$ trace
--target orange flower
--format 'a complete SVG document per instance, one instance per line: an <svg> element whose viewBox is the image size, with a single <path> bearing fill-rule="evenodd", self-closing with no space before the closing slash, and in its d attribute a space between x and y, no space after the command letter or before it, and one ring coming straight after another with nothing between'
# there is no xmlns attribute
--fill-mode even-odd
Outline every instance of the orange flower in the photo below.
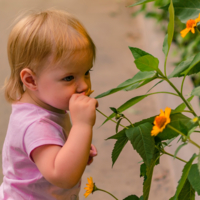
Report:
<svg viewBox="0 0 200 200"><path fill-rule="evenodd" d="M89 96L95 91L90 89L90 88L86 91L85 95L88 96Z"/></svg>
<svg viewBox="0 0 200 200"><path fill-rule="evenodd" d="M171 120L170 119L171 108L166 107L165 110L165 111L164 113L162 109L160 109L160 115L155 117L154 124L153 128L151 132L151 136L155 136L159 134L158 133L162 132L165 128L167 124L169 124Z"/></svg>
<svg viewBox="0 0 200 200"><path fill-rule="evenodd" d="M195 31L195 27L196 27L198 22L200 22L200 15L199 13L199 17L195 19L189 19L186 24L186 28L180 32L182 37L184 38L188 33L190 30L194 35Z"/></svg>
<svg viewBox="0 0 200 200"><path fill-rule="evenodd" d="M94 189L94 185L92 177L88 178L87 177L88 182L89 183L85 185L88 187L83 188L86 190L85 195L84 193L85 198L90 194L92 193Z"/></svg>

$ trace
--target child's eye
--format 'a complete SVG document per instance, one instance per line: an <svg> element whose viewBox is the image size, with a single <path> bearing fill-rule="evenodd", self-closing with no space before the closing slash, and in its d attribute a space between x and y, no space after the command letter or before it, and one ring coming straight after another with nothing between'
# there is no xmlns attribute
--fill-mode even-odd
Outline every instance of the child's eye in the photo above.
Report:
<svg viewBox="0 0 200 200"><path fill-rule="evenodd" d="M74 76L68 76L63 79L65 81L70 81L74 79Z"/></svg>
<svg viewBox="0 0 200 200"><path fill-rule="evenodd" d="M85 75L89 75L90 71L93 71L91 69L89 70L85 73Z"/></svg>

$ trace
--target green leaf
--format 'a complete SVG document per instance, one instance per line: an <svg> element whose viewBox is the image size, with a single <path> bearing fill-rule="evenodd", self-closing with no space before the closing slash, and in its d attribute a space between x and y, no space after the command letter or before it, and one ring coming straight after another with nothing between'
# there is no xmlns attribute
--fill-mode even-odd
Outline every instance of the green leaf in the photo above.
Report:
<svg viewBox="0 0 200 200"><path fill-rule="evenodd" d="M174 157L175 159L180 149L186 145L188 144L186 143L182 143L184 144L179 145L175 152Z"/></svg>
<svg viewBox="0 0 200 200"><path fill-rule="evenodd" d="M116 139L117 140L123 138L125 134L125 130L127 129L122 129L121 131L114 135L109 137L110 138L105 139L107 140L112 139Z"/></svg>
<svg viewBox="0 0 200 200"><path fill-rule="evenodd" d="M191 93L191 95L198 96L200 96L200 86L199 86L195 88L194 88Z"/></svg>
<svg viewBox="0 0 200 200"><path fill-rule="evenodd" d="M178 200L178 197L186 181L190 170L192 165L192 163L196 157L198 155L194 154L193 155L191 158L185 165L182 172L183 172L180 181L179 179L179 184L178 184L176 192L174 198L174 200Z"/></svg>
<svg viewBox="0 0 200 200"><path fill-rule="evenodd" d="M191 168L188 175L188 179L193 188L197 191L198 195L200 195L200 183L199 179L200 181L200 176L198 168L198 164L193 164L191 167Z"/></svg>
<svg viewBox="0 0 200 200"><path fill-rule="evenodd" d="M139 71L134 77L125 81L116 87L118 88L126 86L130 86L131 85L145 80L151 78L155 77L156 73L157 72L151 71L146 72L148 71L141 72L143 71Z"/></svg>
<svg viewBox="0 0 200 200"><path fill-rule="evenodd" d="M170 125L180 131L182 130L182 128L180 124L180 122L183 124L187 125L187 127L191 126L192 123L190 121L191 119L184 115L179 113L175 114L171 114L170 116L171 120ZM156 137L158 137L161 141L163 140L167 140L178 136L179 134L173 130L169 128L168 127L167 125L166 128L162 131L164 132L159 133Z"/></svg>
<svg viewBox="0 0 200 200"><path fill-rule="evenodd" d="M127 143L128 141L128 139L125 133L121 138L118 139L114 146L114 148L112 152L112 167L113 167L120 154L124 147Z"/></svg>
<svg viewBox="0 0 200 200"><path fill-rule="evenodd" d="M184 71L188 68L194 58L194 57L194 56L187 59L186 60L181 62L178 66L176 66L172 73L168 76L169 79L173 77L179 77L183 76L182 73Z"/></svg>
<svg viewBox="0 0 200 200"><path fill-rule="evenodd" d="M140 165L140 177L144 177L144 181L145 181L147 177L146 174L146 164L144 163Z"/></svg>
<svg viewBox="0 0 200 200"><path fill-rule="evenodd" d="M200 53L199 53L195 55L194 59L193 59L191 64L190 64L189 68L188 68L183 72L181 73L185 76L188 75L188 74L193 68L194 67L200 62Z"/></svg>
<svg viewBox="0 0 200 200"><path fill-rule="evenodd" d="M137 59L143 56L148 55L152 55L138 48L134 47L129 47L129 49L130 49L132 54L135 59Z"/></svg>
<svg viewBox="0 0 200 200"><path fill-rule="evenodd" d="M138 58L134 61L137 67L140 71L158 71L159 60L156 58L150 55L146 55L144 56L143 56L139 58Z"/></svg>
<svg viewBox="0 0 200 200"><path fill-rule="evenodd" d="M122 200L140 200L138 199L140 198L135 195L131 195L129 196Z"/></svg>
<svg viewBox="0 0 200 200"><path fill-rule="evenodd" d="M179 105L179 106L175 108L174 112L179 112L180 111L181 112L182 110L183 112L186 107L186 105L183 101L183 103ZM190 102L193 98L195 96L192 96L188 98L187 101Z"/></svg>
<svg viewBox="0 0 200 200"><path fill-rule="evenodd" d="M168 32L168 45L167 56L173 39L174 31L174 9L172 0L170 0L170 5L168 10L169 12L169 17Z"/></svg>
<svg viewBox="0 0 200 200"><path fill-rule="evenodd" d="M110 107L110 108L116 115L118 113L117 109L113 107Z"/></svg>
<svg viewBox="0 0 200 200"><path fill-rule="evenodd" d="M154 138L151 136L150 132L152 129L152 124L148 123L144 123L136 127L128 128L130 129L125 130L126 135L131 142L132 145L135 150L139 153L143 160L146 165L149 166L151 162L152 157L153 158L155 146Z"/></svg>
<svg viewBox="0 0 200 200"><path fill-rule="evenodd" d="M200 148L199 150L198 159L198 164L197 162L199 172L200 174Z"/></svg>
<svg viewBox="0 0 200 200"><path fill-rule="evenodd" d="M147 3L148 3L156 0L139 0L139 1L127 7L131 7L144 4Z"/></svg>
<svg viewBox="0 0 200 200"><path fill-rule="evenodd" d="M168 35L167 33L164 39L163 45L163 49L162 49L164 54L165 54L166 57L167 55L169 50L168 45Z"/></svg>
<svg viewBox="0 0 200 200"><path fill-rule="evenodd" d="M111 89L95 97L96 99L104 97L112 94L122 90L126 88L127 87L129 86L124 86L122 87ZM136 87L138 86L137 84Z"/></svg>
<svg viewBox="0 0 200 200"><path fill-rule="evenodd" d="M145 200L143 198L143 194L140 198L140 200Z"/></svg>
<svg viewBox="0 0 200 200"><path fill-rule="evenodd" d="M119 125L121 121L123 118L119 119L117 122L116 129L116 133L118 133L118 131Z"/></svg>
<svg viewBox="0 0 200 200"><path fill-rule="evenodd" d="M200 12L200 1L198 0L173 0L175 12L177 17L184 23L188 21L186 20L192 19L196 19L198 16Z"/></svg>
<svg viewBox="0 0 200 200"><path fill-rule="evenodd" d="M143 96L138 96L133 98L129 100L123 104L118 108L116 109L120 112L122 112L134 105L139 102L143 99L149 95L141 95ZM115 116L115 113L112 113L103 123L102 125L111 119Z"/></svg>
<svg viewBox="0 0 200 200"><path fill-rule="evenodd" d="M193 188L188 180L189 179L186 179L185 184L184 184L182 189L178 197L178 200L195 200L195 192L194 188Z"/></svg>
<svg viewBox="0 0 200 200"><path fill-rule="evenodd" d="M132 87L132 89L137 88L139 84L138 83L146 80L150 80L148 79L151 78L155 77L156 73L157 72L143 72L139 71L134 77L125 81L119 85L115 88L109 90L95 97L96 99L104 97L110 95L119 91L124 90L127 88Z"/></svg>
<svg viewBox="0 0 200 200"><path fill-rule="evenodd" d="M147 165L146 172L147 177L146 180L144 181L143 190L143 200L148 200L150 190L152 177L153 172L155 164L157 160L157 156L156 158L155 155L151 161L150 165L148 167Z"/></svg>

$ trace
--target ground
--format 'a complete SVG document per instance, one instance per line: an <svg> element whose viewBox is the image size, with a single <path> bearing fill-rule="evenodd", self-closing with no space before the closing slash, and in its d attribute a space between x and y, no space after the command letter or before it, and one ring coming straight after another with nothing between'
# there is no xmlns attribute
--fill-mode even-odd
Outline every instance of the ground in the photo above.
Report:
<svg viewBox="0 0 200 200"><path fill-rule="evenodd" d="M135 1L119 0L48 0L50 1L42 0L0 0L0 53L1 57L0 62L1 70L0 77L0 83L2 87L5 79L9 74L9 67L6 52L6 42L13 23L20 14L30 10L52 8L64 9L73 14L81 21L88 31L95 43L97 48L97 57L92 74L92 87L95 91L92 95L93 97L118 85L122 82L134 76L138 71L133 62L134 60L128 46L132 46L140 48L151 53L155 56L153 53L162 52L157 48L162 46L157 35L154 35L154 31L150 24L140 15L134 18L130 16L136 9L126 7ZM91 176L98 187L107 190L112 193L119 199L123 199L131 194L142 195L142 189L143 179L139 176L141 158L133 149L130 143L125 147L115 165L112 167L111 155L115 140L104 140L115 133L115 124L111 122L107 122L104 126L100 126L105 119L105 117L98 113L96 123L94 129L93 144L98 148L98 155L94 160L92 165L87 167L82 179L82 188L80 194L80 199L84 199L84 188L87 181L87 177ZM175 166L168 157L164 156L161 159L161 164L155 168L149 200L167 200L174 195L177 182ZM167 102L176 103L176 100L169 100L164 96L160 96L159 99L155 96L150 96L135 106L127 110L124 114L133 122L158 114L160 108L164 109ZM120 92L104 98L99 99L99 109L107 115L111 113L109 107L118 107L123 103L132 97L144 94L153 84L131 92ZM0 134L0 147L2 147L6 132L9 117L11 110L10 105L4 100L3 91L0 92L0 119L1 117L0 125L1 129ZM104 199L109 200L113 198L102 192L96 192L88 196L87 200L100 200ZM161 32L161 41L165 38ZM124 121L123 124L128 125ZM0 177L2 181L2 173Z"/></svg>

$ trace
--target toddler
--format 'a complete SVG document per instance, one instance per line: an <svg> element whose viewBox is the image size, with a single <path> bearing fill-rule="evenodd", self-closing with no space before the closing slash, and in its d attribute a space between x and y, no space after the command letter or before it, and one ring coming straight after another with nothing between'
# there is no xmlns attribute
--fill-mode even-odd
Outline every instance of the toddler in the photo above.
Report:
<svg viewBox="0 0 200 200"><path fill-rule="evenodd" d="M32 13L20 20L14 27L9 35L8 44L8 56L11 69L11 74L9 79L5 85L5 96L8 102L12 103L12 111L4 144L2 156L3 162L3 173L4 177L0 189L0 200L79 200L78 195L80 188L80 180L87 164L91 163L93 159L97 154L96 148L91 144L92 138L92 129L95 122L96 114L97 100L88 96L91 89L90 72L93 66L93 62L95 58L95 46L92 40L80 22L68 13L58 10L48 10L37 13ZM71 113L69 118L67 110Z"/></svg>

